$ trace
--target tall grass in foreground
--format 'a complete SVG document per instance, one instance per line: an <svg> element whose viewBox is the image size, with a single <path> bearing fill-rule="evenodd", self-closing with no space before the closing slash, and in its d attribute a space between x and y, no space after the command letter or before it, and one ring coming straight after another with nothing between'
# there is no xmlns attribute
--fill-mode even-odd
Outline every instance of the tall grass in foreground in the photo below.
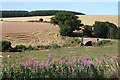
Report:
<svg viewBox="0 0 120 80"><path fill-rule="evenodd" d="M51 59L53 58L49 55L48 57L49 59L45 64L43 60L42 63L39 63L39 61L34 61L36 60L32 59L28 61L25 62L27 63L16 62L16 64L11 64L9 63L5 65L0 66L2 67L2 78L117 78L119 77L118 73L119 69L119 66L118 61L120 61L120 59L118 59L118 57L111 58L107 56L106 57L102 57L101 60L95 59L96 60L89 59L89 60L81 56L79 59L76 54L76 52L74 57L65 58L61 57L58 59Z"/></svg>

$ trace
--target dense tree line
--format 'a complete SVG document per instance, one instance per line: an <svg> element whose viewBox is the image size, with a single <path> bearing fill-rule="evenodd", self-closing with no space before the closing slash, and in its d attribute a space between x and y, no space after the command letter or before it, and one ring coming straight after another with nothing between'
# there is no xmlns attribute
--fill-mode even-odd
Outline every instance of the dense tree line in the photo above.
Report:
<svg viewBox="0 0 120 80"><path fill-rule="evenodd" d="M0 12L2 12L2 15L0 17L4 17L2 18L7 17L25 17L29 16L29 15L28 11L1 11Z"/></svg>
<svg viewBox="0 0 120 80"><path fill-rule="evenodd" d="M50 16L55 14L59 12L67 12L72 13L76 15L85 15L85 14L78 12L71 11L57 10L43 10L29 11L31 12L26 11L22 11L18 10L14 11L9 10L11 11L5 11L4 9L4 11L0 11L0 14L2 12L2 16L0 16L0 17L4 17L2 18L7 17L22 17L35 16Z"/></svg>

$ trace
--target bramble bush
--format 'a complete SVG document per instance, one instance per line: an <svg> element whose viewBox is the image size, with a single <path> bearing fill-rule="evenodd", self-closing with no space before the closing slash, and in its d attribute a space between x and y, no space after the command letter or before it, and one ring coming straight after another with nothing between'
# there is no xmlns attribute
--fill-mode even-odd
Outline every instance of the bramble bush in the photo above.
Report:
<svg viewBox="0 0 120 80"><path fill-rule="evenodd" d="M102 57L101 60L95 59L87 59L81 56L79 59L77 55L76 56L76 52L74 56L74 57L69 56L69 59L68 57L64 58L62 56L58 59L53 59L50 54L48 57L49 59L45 64L44 59L41 64L39 61L34 61L36 60L32 59L28 61L25 62L27 63L16 62L16 64L10 64L1 65L0 67L2 68L2 72L1 74L3 79L6 78L15 78L13 79L22 78L119 78L118 72L119 68L119 64L118 64L120 60L119 57L116 57L110 58L107 54L106 57Z"/></svg>

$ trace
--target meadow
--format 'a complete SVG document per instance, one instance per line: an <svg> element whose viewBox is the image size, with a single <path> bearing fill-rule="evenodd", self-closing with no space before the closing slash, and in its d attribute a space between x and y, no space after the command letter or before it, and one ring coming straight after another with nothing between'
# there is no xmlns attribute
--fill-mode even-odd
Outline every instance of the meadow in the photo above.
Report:
<svg viewBox="0 0 120 80"><path fill-rule="evenodd" d="M74 53L76 53L78 57L82 56L87 58L90 59L96 59L94 58L100 59L100 58L105 56L108 55L110 56L108 57L117 57L118 55L118 43L116 42L111 42L113 43L109 43L104 45L100 47L93 47L95 46L91 47L92 46L77 47L62 48L52 49L44 50L34 51L18 52L8 52L4 53L4 52L2 53L3 57L2 62L4 64L8 64L6 63L10 62L15 64L17 61L25 62L32 58L37 61L43 62L42 61L42 60L47 61L47 56L50 55L54 58L58 59L61 56L65 58L65 57L74 56ZM9 58L6 56L10 55L10 57Z"/></svg>
<svg viewBox="0 0 120 80"><path fill-rule="evenodd" d="M118 79L119 77L118 73L119 71L119 67L118 63L119 60L117 43L115 42L113 42L100 47L87 47L61 48L52 50L40 51L25 52L17 53L3 53L2 66L2 74L1 74L3 78L16 78L14 79L21 78L105 78L113 78ZM10 57L7 57L7 55L10 55Z"/></svg>

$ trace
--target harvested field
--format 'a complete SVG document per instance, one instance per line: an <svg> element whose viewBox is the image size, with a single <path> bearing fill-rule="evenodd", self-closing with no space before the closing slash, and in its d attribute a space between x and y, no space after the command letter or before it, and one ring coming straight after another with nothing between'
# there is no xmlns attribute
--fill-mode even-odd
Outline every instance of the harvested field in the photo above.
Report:
<svg viewBox="0 0 120 80"><path fill-rule="evenodd" d="M48 35L52 34L57 34L58 34L59 30L59 27L58 26L54 26L48 23L39 23L33 22L35 23L31 22L3 22L2 25L2 39L4 40L8 40L12 42L12 45L13 47L18 44L23 44L27 46L31 45L35 46L40 45L48 45L52 43L53 42L58 41L56 40L60 38L54 38L53 40L53 35L52 36L52 38Z"/></svg>
<svg viewBox="0 0 120 80"><path fill-rule="evenodd" d="M3 34L8 33L25 33L38 32L42 33L45 32L51 32L58 33L59 29L59 27L58 26L54 26L48 23L44 23L32 22L3 22L2 25L2 32Z"/></svg>
<svg viewBox="0 0 120 80"><path fill-rule="evenodd" d="M95 21L108 21L117 25L118 27L118 16L116 15L76 15L78 16L81 21L82 19L82 23L89 25L93 25ZM22 21L35 20L40 20L38 19L43 18L45 22L46 19L46 21L50 21L50 18L53 16L34 16L32 17L19 17L5 18L0 18L1 19L3 19L3 21Z"/></svg>
<svg viewBox="0 0 120 80"><path fill-rule="evenodd" d="M87 25L92 25L96 22L94 21L108 21L115 24L117 27L118 25L118 16L116 15L80 15L78 16L81 21L82 19L82 23L86 24Z"/></svg>
<svg viewBox="0 0 120 80"><path fill-rule="evenodd" d="M41 18L45 19L43 20L49 21L52 16L33 16L31 17L16 17L4 18L0 18L1 19L3 19L5 21L22 21L35 20L39 20Z"/></svg>

